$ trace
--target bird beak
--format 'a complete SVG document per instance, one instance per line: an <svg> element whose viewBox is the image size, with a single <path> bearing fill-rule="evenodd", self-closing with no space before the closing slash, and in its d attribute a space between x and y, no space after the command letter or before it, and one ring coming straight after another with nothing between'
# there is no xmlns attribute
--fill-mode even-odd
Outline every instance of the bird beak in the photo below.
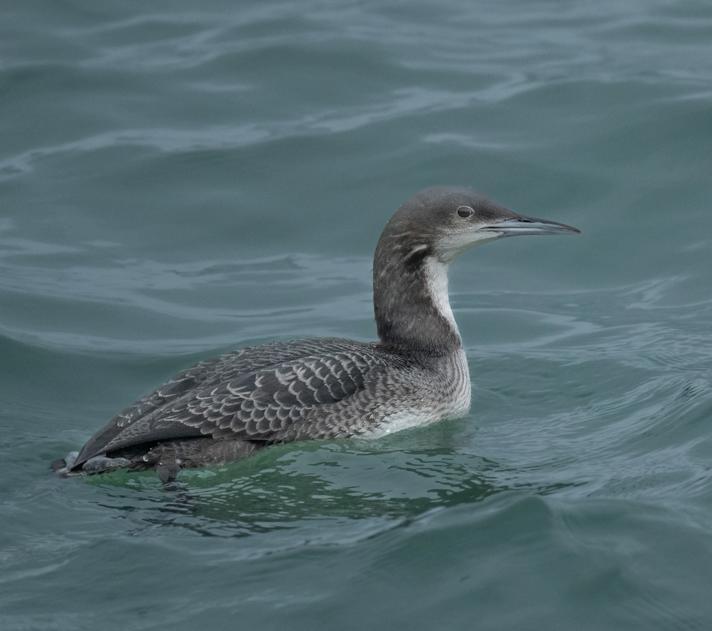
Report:
<svg viewBox="0 0 712 631"><path fill-rule="evenodd" d="M580 230L574 227L560 223L552 221L519 215L512 213L513 216L506 217L502 220L480 228L481 231L495 233L500 237L504 237L524 235L574 234L581 234Z"/></svg>

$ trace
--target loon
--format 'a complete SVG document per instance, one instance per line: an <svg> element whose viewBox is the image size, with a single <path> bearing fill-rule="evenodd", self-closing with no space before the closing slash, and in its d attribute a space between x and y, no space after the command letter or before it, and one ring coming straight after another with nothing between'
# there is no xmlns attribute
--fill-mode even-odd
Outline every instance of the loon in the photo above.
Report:
<svg viewBox="0 0 712 631"><path fill-rule="evenodd" d="M116 415L79 450L53 463L53 468L62 475L101 473L119 468L132 470L155 469L163 481L173 480L180 468L224 463L248 456L267 445L306 439L328 439L357 436L376 437L407 428L468 414L471 398L470 375L462 341L448 298L448 265L470 246L508 236L579 233L579 229L559 223L520 215L465 187L431 187L416 194L402 205L388 221L377 244L373 265L373 298L378 341L364 342L335 338L304 339L243 348L194 365Z"/></svg>

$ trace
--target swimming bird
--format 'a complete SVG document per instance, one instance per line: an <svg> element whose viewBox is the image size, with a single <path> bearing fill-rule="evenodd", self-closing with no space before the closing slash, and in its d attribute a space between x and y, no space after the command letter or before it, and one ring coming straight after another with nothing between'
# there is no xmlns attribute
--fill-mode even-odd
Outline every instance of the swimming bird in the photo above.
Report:
<svg viewBox="0 0 712 631"><path fill-rule="evenodd" d="M138 469L154 468L163 480L173 479L180 468L222 463L245 457L268 445L307 439L329 439L355 436L376 437L415 426L465 415L470 409L471 385L467 360L448 296L448 265L470 246L509 236L580 233L578 229L557 222L522 216L465 187L433 187L421 191L404 203L388 221L378 241L373 262L373 298L378 340L370 343L336 338L302 339L243 348L194 365L116 415L80 449L52 465L60 474L99 473L119 468Z"/></svg>

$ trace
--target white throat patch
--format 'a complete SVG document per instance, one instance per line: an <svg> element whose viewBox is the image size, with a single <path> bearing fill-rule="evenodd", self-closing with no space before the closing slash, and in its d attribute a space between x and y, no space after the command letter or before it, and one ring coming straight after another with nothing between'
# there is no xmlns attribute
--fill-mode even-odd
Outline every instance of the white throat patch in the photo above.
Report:
<svg viewBox="0 0 712 631"><path fill-rule="evenodd" d="M439 261L436 257L431 256L426 258L424 265L426 284L436 310L445 318L452 327L455 332L459 335L459 331L449 302L448 283L448 264Z"/></svg>
<svg viewBox="0 0 712 631"><path fill-rule="evenodd" d="M436 248L440 259L450 262L463 251L487 241L495 239L501 236L501 233L478 231L464 231L462 232L455 232L441 237L436 244Z"/></svg>

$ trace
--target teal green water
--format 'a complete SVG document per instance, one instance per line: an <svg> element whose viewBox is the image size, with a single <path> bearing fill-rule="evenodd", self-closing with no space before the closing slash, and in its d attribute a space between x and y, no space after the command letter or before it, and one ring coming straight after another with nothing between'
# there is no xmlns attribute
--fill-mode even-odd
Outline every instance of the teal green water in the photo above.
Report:
<svg viewBox="0 0 712 631"><path fill-rule="evenodd" d="M701 0L564 3L551 1L333 2L116 2L36 0L4 4L0 38L0 627L3 631L85 629L660 629L712 629L712 5ZM64 481L49 474L49 461L81 445L115 411L196 360L242 345L309 334L372 338L369 256L390 212L413 192L433 183L470 184L520 212L577 225L585 233L579 238L515 238L470 251L452 268L452 302L470 357L474 398L470 417L373 441L283 445L226 468L182 473L179 491L166 491L150 473Z"/></svg>

